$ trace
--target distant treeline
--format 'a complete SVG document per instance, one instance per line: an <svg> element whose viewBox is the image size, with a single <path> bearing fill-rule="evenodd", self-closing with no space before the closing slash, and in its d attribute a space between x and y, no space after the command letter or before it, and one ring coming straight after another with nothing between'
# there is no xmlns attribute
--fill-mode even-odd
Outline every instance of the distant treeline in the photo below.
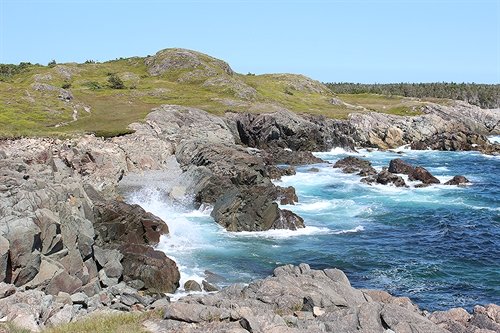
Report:
<svg viewBox="0 0 500 333"><path fill-rule="evenodd" d="M460 100L485 108L500 108L500 84L451 83L406 83L384 84L370 84L348 83L341 82L339 83L325 83L334 93L341 94L354 94L369 93L387 95L395 95L408 97L425 98L442 98Z"/></svg>

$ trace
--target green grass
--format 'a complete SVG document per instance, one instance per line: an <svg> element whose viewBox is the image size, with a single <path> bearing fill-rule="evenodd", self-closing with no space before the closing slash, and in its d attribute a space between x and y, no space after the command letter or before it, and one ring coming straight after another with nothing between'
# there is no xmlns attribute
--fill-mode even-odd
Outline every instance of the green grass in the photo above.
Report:
<svg viewBox="0 0 500 333"><path fill-rule="evenodd" d="M20 328L13 324L9 322L4 322L6 323L0 323L0 333L31 333L31 331L26 329Z"/></svg>
<svg viewBox="0 0 500 333"><path fill-rule="evenodd" d="M420 109L425 104L414 99L410 99L400 96L389 96L373 94L365 94L339 94L338 97L345 102L350 104L362 106L371 111L399 115L405 115L412 116L420 114Z"/></svg>
<svg viewBox="0 0 500 333"><path fill-rule="evenodd" d="M54 67L31 65L2 78L0 82L0 137L39 136L69 136L90 133L106 137L129 133L127 127L130 123L143 121L152 108L165 104L174 104L200 108L214 114L222 115L226 111L263 113L285 108L297 113L307 113L342 119L352 112L362 112L354 106L361 106L372 111L403 115L417 115L423 102L397 97L364 94L336 96L321 84L299 75L246 75L236 74L231 77L218 67L214 59L201 54L198 58L211 68L216 77L226 79L226 84L222 86L204 86L204 72L190 80L179 82L180 78L190 74L193 69L177 69L158 76L149 75L143 58L136 57L100 63L60 64ZM57 91L37 91L32 88L37 81L59 88L69 85L74 99L70 102L59 100ZM257 93L249 99L239 98L235 92L239 87L253 87ZM115 74L125 83L125 89L110 89L108 79L111 74ZM339 98L352 106L331 104L332 98ZM78 121L72 122L75 107L78 111ZM90 113L83 111L84 106L91 109ZM197 67L193 70L199 72L201 68Z"/></svg>
<svg viewBox="0 0 500 333"><path fill-rule="evenodd" d="M100 315L91 315L80 320L44 330L43 333L91 333L95 332L104 333L144 333L148 332L143 328L142 324L145 320L152 319L162 319L162 314L158 311L147 311L149 312L135 313L124 313Z"/></svg>

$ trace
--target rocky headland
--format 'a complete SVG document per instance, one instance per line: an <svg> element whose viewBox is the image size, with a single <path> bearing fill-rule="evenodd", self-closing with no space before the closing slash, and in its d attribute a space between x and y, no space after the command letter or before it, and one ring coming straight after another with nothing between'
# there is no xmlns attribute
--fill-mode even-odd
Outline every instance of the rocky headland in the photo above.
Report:
<svg viewBox="0 0 500 333"><path fill-rule="evenodd" d="M180 274L175 262L165 253L154 249L161 235L168 234L168 223L139 207L123 202L123 192L152 175L166 198L196 206L207 205L213 208L211 217L229 232L304 228L304 219L277 204L292 204L299 200L293 187L282 188L273 181L295 172L293 166L324 162L310 153L340 147L350 151L360 147L388 149L410 144L412 149L475 150L490 154L500 154L500 145L490 143L485 135L500 134L500 112L457 102L449 106L427 103L422 115L411 117L369 112L351 113L347 119L332 119L319 115L294 113L282 107L266 113L228 112L219 116L188 106L163 105L152 110L143 121L129 126L132 133L105 139L90 134L67 139L47 138L25 138L0 141L0 317L32 331L81 319L91 313L105 310L140 311L164 308L165 320L145 322L145 327L154 332L468 332L500 332L500 313L497 305L478 306L471 315L461 308L430 314L422 311L407 298L394 297L382 291L353 289L343 272L336 269L312 270L307 265L278 267L271 277L244 286L234 285L214 294L190 296L171 303L164 293L173 293L179 286ZM403 174L425 186L439 182L424 168L395 160L379 174L366 160L347 158L334 165L346 172L359 174L364 182L406 187ZM227 64L213 60L205 71L186 72L177 80L202 81L210 89L225 87L237 79ZM161 58L161 54L146 60L150 75L161 76L169 68L185 69L181 58ZM305 89L322 95L325 88L316 81L301 79L295 89ZM238 84L235 91L250 102L256 93L251 86ZM201 286L192 284L184 289L214 291L218 289L207 280ZM466 184L467 179L457 175L448 184Z"/></svg>

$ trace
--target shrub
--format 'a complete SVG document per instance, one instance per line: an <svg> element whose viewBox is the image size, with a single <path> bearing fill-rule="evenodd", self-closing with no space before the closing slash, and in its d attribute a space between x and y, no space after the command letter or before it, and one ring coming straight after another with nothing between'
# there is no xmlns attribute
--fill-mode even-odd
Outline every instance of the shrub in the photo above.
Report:
<svg viewBox="0 0 500 333"><path fill-rule="evenodd" d="M111 74L110 76L109 74L108 81L109 87L113 89L124 89L125 87L125 86L122 80L115 74Z"/></svg>
<svg viewBox="0 0 500 333"><path fill-rule="evenodd" d="M57 64L55 60L51 60L48 64L48 67L53 67L57 65L55 64Z"/></svg>
<svg viewBox="0 0 500 333"><path fill-rule="evenodd" d="M70 82L66 82L62 84L62 88L65 89L69 89L71 87L71 83Z"/></svg>

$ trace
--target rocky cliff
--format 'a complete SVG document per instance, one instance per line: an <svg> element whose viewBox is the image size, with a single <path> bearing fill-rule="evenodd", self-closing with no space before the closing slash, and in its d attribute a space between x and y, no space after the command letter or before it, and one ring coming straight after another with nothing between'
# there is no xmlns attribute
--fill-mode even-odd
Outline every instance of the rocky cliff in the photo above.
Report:
<svg viewBox="0 0 500 333"><path fill-rule="evenodd" d="M29 139L0 141L0 277L2 281L0 310L10 321L29 322L28 328L35 330L42 326L69 321L102 307L113 307L123 310L150 307L164 292L173 292L179 285L179 272L176 265L165 253L153 249L160 236L168 233L168 223L134 205L120 201L118 186L124 178L153 170L177 175L164 190L173 201L190 198L195 205L207 204L213 207L212 218L229 231L257 231L283 228L292 230L304 227L304 221L292 212L280 208L276 201L293 202L297 199L293 188L282 189L271 180L293 172L292 168L278 168L276 164L294 165L321 162L310 152L339 146L348 149L363 146L385 148L408 144L417 149L480 150L493 154L499 151L498 146L489 143L483 135L498 133L499 112L462 105L456 108L437 106L427 109L427 114L416 117L391 116L378 113L352 114L348 120L335 120L313 115L300 116L282 108L272 114L228 113L222 118L199 109L165 104L149 113L144 122L130 125L133 134L107 139L85 136L72 139ZM253 284L247 288L233 287L218 295L193 301L189 299L167 309L167 325L184 328L186 322L196 323L186 331L213 327L210 318L221 315L221 325L257 332L281 329L335 331L337 326L349 331L356 322L356 329L367 331L369 326L400 331L443 331L410 306L388 305L368 292L355 291L336 270L336 280L328 276L331 272L312 271L305 267L279 269L273 278ZM340 289L322 300L318 290L327 290L327 282ZM242 296L241 312L233 312L224 304L239 300ZM195 312L187 319L182 317L183 306ZM319 279L310 287L305 287L310 279ZM477 312L478 323L484 319L482 312ZM154 75L161 75L161 61Z"/></svg>

